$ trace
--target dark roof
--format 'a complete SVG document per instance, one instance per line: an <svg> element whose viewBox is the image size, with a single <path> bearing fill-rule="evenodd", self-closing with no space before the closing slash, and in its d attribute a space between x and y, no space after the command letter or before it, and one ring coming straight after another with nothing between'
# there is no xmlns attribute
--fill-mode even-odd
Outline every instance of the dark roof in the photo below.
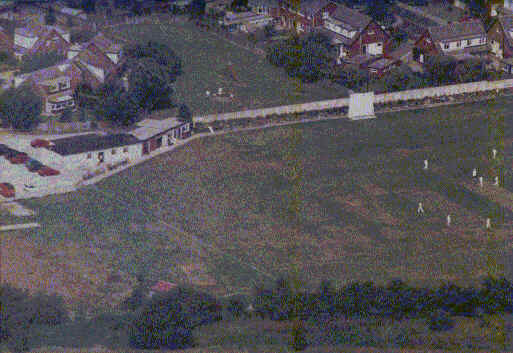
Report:
<svg viewBox="0 0 513 353"><path fill-rule="evenodd" d="M483 24L480 20L469 20L471 21L459 22L454 22L443 26L429 27L428 31L433 41L438 42L459 39L465 39L473 37L477 35L485 35L486 33Z"/></svg>
<svg viewBox="0 0 513 353"><path fill-rule="evenodd" d="M301 1L299 6L299 12L304 15L308 17L309 16L313 16L329 4L330 4L330 1L326 0L309 0L305 1Z"/></svg>
<svg viewBox="0 0 513 353"><path fill-rule="evenodd" d="M337 4L337 7L333 14L332 13L330 17L341 22L348 27L350 27L346 29L351 29L359 31L363 30L371 21L370 17L360 12L340 4Z"/></svg>
<svg viewBox="0 0 513 353"><path fill-rule="evenodd" d="M54 144L47 148L63 156L108 149L128 145L136 144L140 141L133 136L128 134L118 134L102 136L95 134L87 134L54 140L50 141Z"/></svg>
<svg viewBox="0 0 513 353"><path fill-rule="evenodd" d="M321 28L317 31L325 35L330 39L331 43L335 45L338 44L342 44L345 46L349 46L354 40L353 38L349 38L330 30L326 28Z"/></svg>

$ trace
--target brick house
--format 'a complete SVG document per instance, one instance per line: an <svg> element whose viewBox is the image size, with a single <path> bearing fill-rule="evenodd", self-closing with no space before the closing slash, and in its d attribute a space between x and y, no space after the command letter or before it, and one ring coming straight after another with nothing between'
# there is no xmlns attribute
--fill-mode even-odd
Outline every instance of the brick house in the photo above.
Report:
<svg viewBox="0 0 513 353"><path fill-rule="evenodd" d="M16 28L14 32L14 54L16 58L20 59L24 56L36 53L45 53L56 52L62 55L66 55L67 50L70 46L70 33L56 26L29 25L25 27Z"/></svg>
<svg viewBox="0 0 513 353"><path fill-rule="evenodd" d="M336 10L337 4L334 3L327 0L320 0L300 1L296 7L290 0L281 0L280 3L279 13L281 24L284 28L291 30L295 28L298 33L305 32L311 32L312 30L323 26L326 15L330 14Z"/></svg>
<svg viewBox="0 0 513 353"><path fill-rule="evenodd" d="M75 105L73 93L81 73L80 69L72 61L68 60L65 62L33 72L14 77L14 86L18 87L23 83L27 83L31 84L37 94L41 97L43 105L42 114L47 115L53 115L58 114L67 108L74 109Z"/></svg>
<svg viewBox="0 0 513 353"><path fill-rule="evenodd" d="M73 45L68 49L67 58L79 66L82 72L81 80L93 88L96 88L105 82L111 76L117 73L121 66L122 58L122 54L121 45L111 41L100 33L87 43Z"/></svg>
<svg viewBox="0 0 513 353"><path fill-rule="evenodd" d="M379 25L368 16L357 11L342 5L337 5L336 10L330 13L325 13L323 27L321 31L329 37L334 45L338 47L338 62L358 56L367 56L374 57L386 54L391 43L390 35L383 30Z"/></svg>
<svg viewBox="0 0 513 353"><path fill-rule="evenodd" d="M503 70L508 73L513 73L513 16L500 16L493 22L488 31L487 34L492 56Z"/></svg>
<svg viewBox="0 0 513 353"><path fill-rule="evenodd" d="M487 34L481 21L473 19L468 21L451 23L443 26L430 27L424 33L415 43L413 49L413 59L421 64L425 63L429 56L442 55L450 55L459 58L469 54L477 54L487 52Z"/></svg>

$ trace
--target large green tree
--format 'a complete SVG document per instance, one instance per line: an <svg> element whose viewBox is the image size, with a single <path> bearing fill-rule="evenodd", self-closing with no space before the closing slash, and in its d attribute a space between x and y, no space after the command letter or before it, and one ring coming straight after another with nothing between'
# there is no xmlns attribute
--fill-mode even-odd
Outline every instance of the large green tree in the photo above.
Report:
<svg viewBox="0 0 513 353"><path fill-rule="evenodd" d="M98 98L98 103L96 106L95 113L98 119L110 122L114 125L123 125L127 126L133 124L139 120L139 107L131 96L124 88L117 84L109 83L99 88L96 93Z"/></svg>
<svg viewBox="0 0 513 353"><path fill-rule="evenodd" d="M157 295L146 305L139 311L130 328L130 344L136 348L153 349L166 348L175 349L184 348L192 346L193 342L192 330L196 327L216 321L220 319L220 307L217 303L215 298L205 293L199 292L190 288L179 287L163 295Z"/></svg>
<svg viewBox="0 0 513 353"><path fill-rule="evenodd" d="M11 88L3 92L3 93L0 97L0 113L3 120L7 121L12 128L22 130L29 130L35 127L41 120L42 100L33 90L30 85L24 84L17 88Z"/></svg>

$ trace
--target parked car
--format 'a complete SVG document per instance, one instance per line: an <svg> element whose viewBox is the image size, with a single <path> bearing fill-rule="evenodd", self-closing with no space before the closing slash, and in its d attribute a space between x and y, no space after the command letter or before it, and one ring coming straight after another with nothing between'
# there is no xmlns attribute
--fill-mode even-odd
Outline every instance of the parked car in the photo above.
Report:
<svg viewBox="0 0 513 353"><path fill-rule="evenodd" d="M32 141L31 142L31 146L35 148L48 147L50 144L50 142L46 140L40 139L36 139Z"/></svg>
<svg viewBox="0 0 513 353"><path fill-rule="evenodd" d="M44 166L42 163L34 159L29 159L26 163L26 165L27 169L31 172L36 172Z"/></svg>
<svg viewBox="0 0 513 353"><path fill-rule="evenodd" d="M1 195L7 198L15 197L15 189L13 185L9 183L0 183L0 195Z"/></svg>
<svg viewBox="0 0 513 353"><path fill-rule="evenodd" d="M29 157L26 153L22 152L18 152L16 151L15 155L14 153L7 156L7 159L13 164L22 164L26 162L29 158Z"/></svg>
<svg viewBox="0 0 513 353"><path fill-rule="evenodd" d="M43 166L42 168L37 171L37 173L41 176L50 176L59 175L60 173L59 171L54 169L47 166Z"/></svg>

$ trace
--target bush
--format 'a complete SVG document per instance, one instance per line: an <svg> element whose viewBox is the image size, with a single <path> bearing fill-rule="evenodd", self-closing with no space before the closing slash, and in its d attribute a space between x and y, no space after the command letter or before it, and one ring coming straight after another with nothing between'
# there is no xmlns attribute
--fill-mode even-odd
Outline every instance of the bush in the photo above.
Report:
<svg viewBox="0 0 513 353"><path fill-rule="evenodd" d="M146 305L140 310L136 318L131 325L129 336L131 346L136 348L151 349L167 348L172 349L176 349L189 347L193 345L192 330L196 327L216 321L220 319L220 308L215 298L207 294L196 291L190 288L179 287L163 295L157 295Z"/></svg>
<svg viewBox="0 0 513 353"><path fill-rule="evenodd" d="M434 312L430 316L428 320L428 326L430 330L437 331L446 331L452 329L454 326L454 322L450 316L448 312L439 309Z"/></svg>

